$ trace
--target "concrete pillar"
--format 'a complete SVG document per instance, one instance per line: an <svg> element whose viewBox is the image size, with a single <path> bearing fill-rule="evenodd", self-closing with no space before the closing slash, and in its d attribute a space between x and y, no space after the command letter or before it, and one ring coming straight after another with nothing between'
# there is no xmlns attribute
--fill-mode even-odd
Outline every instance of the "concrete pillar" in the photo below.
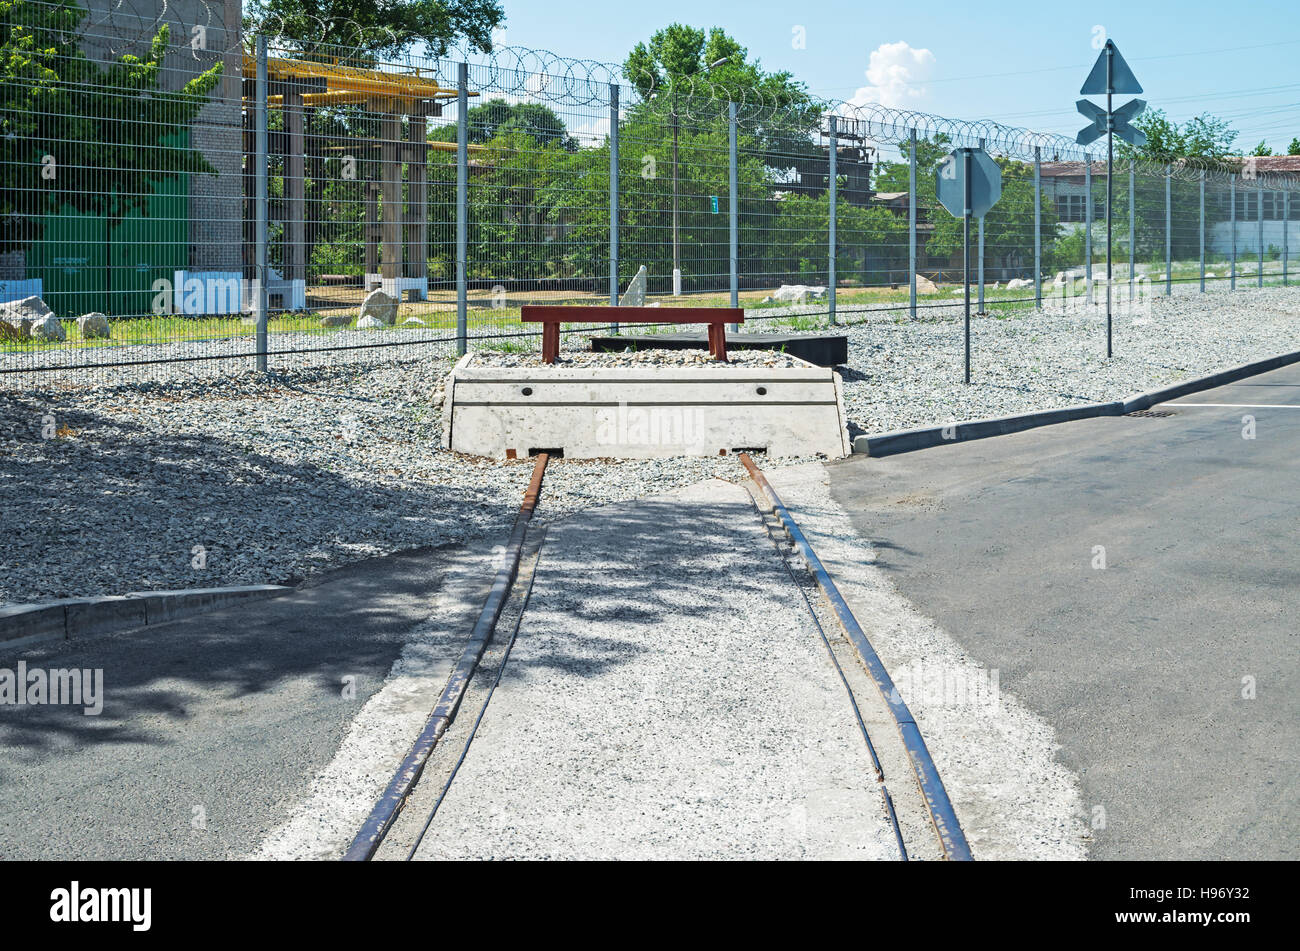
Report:
<svg viewBox="0 0 1300 951"><path fill-rule="evenodd" d="M380 191L382 224L381 274L383 291L396 298L401 298L397 288L398 281L403 275L402 225L403 221L402 182L400 154L401 118L394 103L385 101L382 105L383 115L380 123L381 153L380 169L381 181Z"/></svg>

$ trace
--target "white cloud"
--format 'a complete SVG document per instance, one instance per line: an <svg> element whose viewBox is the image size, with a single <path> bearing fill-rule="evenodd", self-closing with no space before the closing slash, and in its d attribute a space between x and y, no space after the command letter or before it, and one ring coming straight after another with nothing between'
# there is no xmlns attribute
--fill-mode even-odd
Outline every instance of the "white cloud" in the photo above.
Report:
<svg viewBox="0 0 1300 951"><path fill-rule="evenodd" d="M925 81L930 78L935 60L934 54L928 49L914 49L905 41L882 44L870 53L869 65L865 74L869 84L857 90L851 100L852 104L861 105L874 102L889 107L900 108L914 104L926 95Z"/></svg>

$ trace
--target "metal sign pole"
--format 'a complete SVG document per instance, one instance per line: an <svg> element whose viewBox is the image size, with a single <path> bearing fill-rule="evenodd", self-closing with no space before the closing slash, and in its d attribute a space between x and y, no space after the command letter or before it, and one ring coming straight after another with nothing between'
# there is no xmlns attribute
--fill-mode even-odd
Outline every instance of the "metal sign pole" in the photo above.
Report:
<svg viewBox="0 0 1300 951"><path fill-rule="evenodd" d="M971 356L970 311L971 303L970 280L971 180L972 173L971 164L971 152L967 150L963 153L964 173L964 266L963 270L965 290L964 299L965 373L964 383L971 383Z"/></svg>

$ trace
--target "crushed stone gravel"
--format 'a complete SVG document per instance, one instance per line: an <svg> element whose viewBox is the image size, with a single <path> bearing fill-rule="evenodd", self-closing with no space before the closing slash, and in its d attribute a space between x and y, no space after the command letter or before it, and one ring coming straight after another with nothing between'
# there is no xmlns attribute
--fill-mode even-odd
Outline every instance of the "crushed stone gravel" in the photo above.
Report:
<svg viewBox="0 0 1300 951"><path fill-rule="evenodd" d="M0 378L0 510L6 530L0 537L0 604L150 589L297 581L341 564L409 548L465 542L507 531L531 471L530 461L503 462L462 456L440 449L443 382L453 360L438 356L383 363L367 351L362 363L208 376L187 365L169 365L172 377L131 382L97 371L89 385L48 377ZM871 433L1118 398L1300 347L1300 287L1146 298L1131 312L1120 310L1115 323L1115 358L1106 361L1104 310L1049 301L1043 311L990 308L990 315L973 320L974 384L962 385L960 306L929 307L915 320L896 310L852 312L849 366L841 369L850 431ZM539 518L653 494L714 477L735 479L737 464L732 458L667 458L650 460L561 460L551 468ZM632 359L662 366L706 357L702 352L660 351L604 355L582 354L576 337L565 361ZM483 352L476 359L522 364L535 355ZM732 354L741 361L792 360L767 350Z"/></svg>

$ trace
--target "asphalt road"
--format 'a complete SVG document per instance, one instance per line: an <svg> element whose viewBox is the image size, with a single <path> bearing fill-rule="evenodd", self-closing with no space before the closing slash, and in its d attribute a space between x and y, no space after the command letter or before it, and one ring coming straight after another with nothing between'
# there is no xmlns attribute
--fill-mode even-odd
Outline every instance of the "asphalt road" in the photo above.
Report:
<svg viewBox="0 0 1300 951"><path fill-rule="evenodd" d="M832 491L906 598L950 633L975 658L1000 671L1000 684L1056 728L1062 761L1080 777L1084 805L1094 826L1091 857L1110 859L1295 859L1300 853L1296 751L1300 744L1300 679L1297 662L1300 581L1300 367L1290 367L1152 408L1174 416L1093 419L878 459L858 457L830 466ZM1254 439L1243 438L1248 416L1254 419Z"/></svg>
<svg viewBox="0 0 1300 951"><path fill-rule="evenodd" d="M84 716L80 707L0 707L0 859L126 859L237 858L249 855L305 796L311 779L335 754L355 715L381 686L413 627L425 621L455 549L419 551L365 562L326 574L312 585L278 597L138 631L69 642L52 649L0 655L0 667L93 668L103 669L105 704L100 716ZM462 635L433 638L429 649L444 654L448 668L461 648ZM353 678L354 694L344 696L343 678Z"/></svg>

